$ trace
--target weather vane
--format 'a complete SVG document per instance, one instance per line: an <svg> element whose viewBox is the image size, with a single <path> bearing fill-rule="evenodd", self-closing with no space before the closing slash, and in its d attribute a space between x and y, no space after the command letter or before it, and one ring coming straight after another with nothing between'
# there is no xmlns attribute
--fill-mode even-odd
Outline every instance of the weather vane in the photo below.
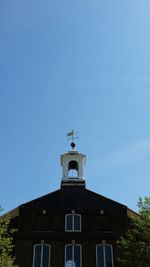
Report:
<svg viewBox="0 0 150 267"><path fill-rule="evenodd" d="M77 139L79 139L79 135L78 137L79 132L74 130L72 130L72 131L67 133L67 140L72 140L71 145L72 149L75 149L76 144L75 144L74 140Z"/></svg>

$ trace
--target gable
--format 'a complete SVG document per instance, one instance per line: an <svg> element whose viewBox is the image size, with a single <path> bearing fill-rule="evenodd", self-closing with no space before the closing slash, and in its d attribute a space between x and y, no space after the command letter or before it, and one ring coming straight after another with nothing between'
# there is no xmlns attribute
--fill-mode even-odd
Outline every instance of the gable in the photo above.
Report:
<svg viewBox="0 0 150 267"><path fill-rule="evenodd" d="M30 210L50 210L54 212L58 211L59 210L67 210L74 209L86 211L89 210L104 210L104 211L109 213L111 212L116 213L127 212L127 207L121 204L89 190L84 187L76 186L65 186L67 187L62 187L61 189L48 194L41 197L33 200L29 202L25 203L20 206L21 210L25 209Z"/></svg>

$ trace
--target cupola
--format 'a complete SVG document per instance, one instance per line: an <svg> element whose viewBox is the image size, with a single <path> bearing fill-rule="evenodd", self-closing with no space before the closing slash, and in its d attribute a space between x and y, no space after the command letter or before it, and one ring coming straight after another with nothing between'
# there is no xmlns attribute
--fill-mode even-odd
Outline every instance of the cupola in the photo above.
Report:
<svg viewBox="0 0 150 267"><path fill-rule="evenodd" d="M71 144L72 150L65 153L61 155L62 176L61 185L85 185L85 173L84 169L86 160L86 155L83 154L75 150L76 145L75 144L73 141Z"/></svg>

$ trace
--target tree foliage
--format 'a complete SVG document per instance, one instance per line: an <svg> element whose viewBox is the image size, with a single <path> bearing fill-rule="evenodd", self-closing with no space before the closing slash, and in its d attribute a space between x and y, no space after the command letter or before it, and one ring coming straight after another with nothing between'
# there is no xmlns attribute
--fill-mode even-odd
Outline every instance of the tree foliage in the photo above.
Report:
<svg viewBox="0 0 150 267"><path fill-rule="evenodd" d="M139 216L131 217L129 221L129 224L127 232L118 242L118 257L117 261L119 267L150 267L150 197L145 197L143 201L140 197L138 202L139 212Z"/></svg>
<svg viewBox="0 0 150 267"><path fill-rule="evenodd" d="M13 235L16 230L10 228L10 216L11 215L7 214L4 216L0 217L0 267L17 267L14 262L15 262L15 260L13 256L13 246L14 248L13 241ZM0 209L0 213L2 211L1 207Z"/></svg>

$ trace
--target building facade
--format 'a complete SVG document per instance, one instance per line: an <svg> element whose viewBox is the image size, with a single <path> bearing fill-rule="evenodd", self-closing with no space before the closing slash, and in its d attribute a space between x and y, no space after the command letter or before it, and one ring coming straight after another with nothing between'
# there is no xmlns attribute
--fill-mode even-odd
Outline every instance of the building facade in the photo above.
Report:
<svg viewBox="0 0 150 267"><path fill-rule="evenodd" d="M62 176L60 189L56 191L21 205L17 208L11 211L12 223L18 230L15 239L15 252L17 264L21 267L115 267L116 251L116 242L119 236L123 234L126 228L128 215L128 208L125 206L112 200L86 189L84 169L85 168L86 156L78 151L73 150L61 155Z"/></svg>

